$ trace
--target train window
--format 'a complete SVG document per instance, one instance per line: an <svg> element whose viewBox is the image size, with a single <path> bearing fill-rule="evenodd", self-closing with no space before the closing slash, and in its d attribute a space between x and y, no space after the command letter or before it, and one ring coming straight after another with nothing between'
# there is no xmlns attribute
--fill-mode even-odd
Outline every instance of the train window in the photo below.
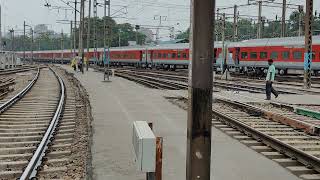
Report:
<svg viewBox="0 0 320 180"><path fill-rule="evenodd" d="M172 53L172 58L176 58L176 53Z"/></svg>
<svg viewBox="0 0 320 180"><path fill-rule="evenodd" d="M165 53L163 53L162 56L164 58L166 58L167 54Z"/></svg>
<svg viewBox="0 0 320 180"><path fill-rule="evenodd" d="M178 51L177 58L180 58L181 57L181 53L179 52Z"/></svg>
<svg viewBox="0 0 320 180"><path fill-rule="evenodd" d="M187 54L185 53L183 53L183 58L187 58Z"/></svg>
<svg viewBox="0 0 320 180"><path fill-rule="evenodd" d="M295 51L297 52L293 52L293 55L294 59L298 60L301 59L302 59L302 52Z"/></svg>
<svg viewBox="0 0 320 180"><path fill-rule="evenodd" d="M250 52L250 58L253 59L257 59L257 52Z"/></svg>
<svg viewBox="0 0 320 180"><path fill-rule="evenodd" d="M278 52L271 52L270 58L273 59L278 59Z"/></svg>
<svg viewBox="0 0 320 180"><path fill-rule="evenodd" d="M286 60L289 59L289 54L291 54L287 51L283 52L282 53L282 59Z"/></svg>
<svg viewBox="0 0 320 180"><path fill-rule="evenodd" d="M267 52L260 52L260 59L266 59L267 57Z"/></svg>
<svg viewBox="0 0 320 180"><path fill-rule="evenodd" d="M247 59L248 57L248 53L246 52L241 52L241 58L243 59Z"/></svg>
<svg viewBox="0 0 320 180"><path fill-rule="evenodd" d="M158 53L158 58L161 58L161 53Z"/></svg>
<svg viewBox="0 0 320 180"><path fill-rule="evenodd" d="M155 52L153 55L154 60L156 57L157 59L157 54Z"/></svg>
<svg viewBox="0 0 320 180"><path fill-rule="evenodd" d="M168 58L171 58L171 54L169 52L168 54Z"/></svg>

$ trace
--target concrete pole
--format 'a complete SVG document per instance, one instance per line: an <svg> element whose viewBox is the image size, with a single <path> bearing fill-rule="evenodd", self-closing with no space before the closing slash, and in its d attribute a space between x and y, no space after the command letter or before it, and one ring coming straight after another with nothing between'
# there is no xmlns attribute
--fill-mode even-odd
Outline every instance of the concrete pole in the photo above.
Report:
<svg viewBox="0 0 320 180"><path fill-rule="evenodd" d="M109 71L110 68L110 60L111 56L110 51L111 42L112 32L112 28L110 23L109 27L108 36L108 53L107 66ZM110 20L111 18L111 4L110 0L108 0L108 16ZM107 74L107 79L109 82L109 72Z"/></svg>
<svg viewBox="0 0 320 180"><path fill-rule="evenodd" d="M219 41L219 34L220 24L221 22L219 18L218 19L219 13L219 8L217 8L216 17L217 15L216 19L217 17L217 22L216 22L218 27L216 28L215 29L215 40L218 41Z"/></svg>
<svg viewBox="0 0 320 180"><path fill-rule="evenodd" d="M259 1L258 4L259 8L258 15L258 24L257 35L257 39L260 39L261 37L261 33L262 25L261 27L262 23L262 16L261 18L262 10L262 1Z"/></svg>
<svg viewBox="0 0 320 180"><path fill-rule="evenodd" d="M118 46L121 47L121 29L119 29L118 38L119 36L118 41Z"/></svg>
<svg viewBox="0 0 320 180"><path fill-rule="evenodd" d="M189 93L188 104L189 102L187 129L187 141L186 180L210 180L211 148L212 110L212 90L213 86L212 69L213 50L214 14L215 0L191 0L190 52L191 61L189 68Z"/></svg>
<svg viewBox="0 0 320 180"><path fill-rule="evenodd" d="M12 66L14 57L14 30L13 27L10 31L11 37L11 58L12 64L9 66Z"/></svg>
<svg viewBox="0 0 320 180"><path fill-rule="evenodd" d="M26 52L25 48L26 34L26 23L24 20L23 29L23 61L27 60L26 59L26 53L25 50Z"/></svg>
<svg viewBox="0 0 320 180"><path fill-rule="evenodd" d="M0 4L0 50L3 50L2 34L2 9Z"/></svg>
<svg viewBox="0 0 320 180"><path fill-rule="evenodd" d="M75 0L74 4L75 3L74 19L74 29L73 36L74 44L73 42L74 48L74 56L76 53L76 48L77 50L76 41L76 36L77 22L77 0Z"/></svg>
<svg viewBox="0 0 320 180"><path fill-rule="evenodd" d="M221 32L222 36L222 56L223 62L223 66L222 70L223 68L222 75L225 72L226 68L226 56L225 51L226 51L225 47L226 49L225 44L225 39L226 23L226 17L225 13L223 13L222 18L222 25L221 29L222 33Z"/></svg>
<svg viewBox="0 0 320 180"><path fill-rule="evenodd" d="M94 15L94 55L95 63L97 63L97 0L95 0L93 1L94 5L93 11Z"/></svg>
<svg viewBox="0 0 320 180"><path fill-rule="evenodd" d="M72 53L74 57L73 43L72 36L73 38L73 21L70 21L70 45L71 55Z"/></svg>
<svg viewBox="0 0 320 180"><path fill-rule="evenodd" d="M106 41L107 31L106 33L107 29L106 18L107 4L107 0L104 0L104 53L103 57L104 73L104 82L106 78Z"/></svg>
<svg viewBox="0 0 320 180"><path fill-rule="evenodd" d="M313 13L313 0L306 0L306 7L305 26L305 42L304 69L304 87L308 89L312 88L311 87L311 76L312 72L311 68L312 60L312 31Z"/></svg>
<svg viewBox="0 0 320 180"><path fill-rule="evenodd" d="M281 37L285 37L286 35L286 0L283 0L282 13L282 17L281 32Z"/></svg>
<svg viewBox="0 0 320 180"><path fill-rule="evenodd" d="M303 6L300 5L299 8L299 28L298 35L299 37L302 36L303 23L302 22L303 7Z"/></svg>
<svg viewBox="0 0 320 180"><path fill-rule="evenodd" d="M33 57L34 59L33 54L34 38L34 31L31 27L31 64L33 64Z"/></svg>
<svg viewBox="0 0 320 180"><path fill-rule="evenodd" d="M235 43L238 39L238 12L237 7L239 6L235 5L234 6L234 16L233 31L234 31L233 40Z"/></svg>
<svg viewBox="0 0 320 180"><path fill-rule="evenodd" d="M89 64L89 60L90 44L90 40L91 26L90 28L91 24L91 7L92 3L91 0L89 0L89 8L88 6L89 10L88 15L87 34L87 57L86 70L88 71Z"/></svg>
<svg viewBox="0 0 320 180"><path fill-rule="evenodd" d="M84 8L85 4L84 1L86 0L81 0L80 7L80 18L79 35L79 52L81 59L82 64L81 68L81 72L84 73L83 67L84 65L84 48L83 44L84 38Z"/></svg>
<svg viewBox="0 0 320 180"><path fill-rule="evenodd" d="M63 29L61 32L61 64L63 64L64 56L64 38Z"/></svg>

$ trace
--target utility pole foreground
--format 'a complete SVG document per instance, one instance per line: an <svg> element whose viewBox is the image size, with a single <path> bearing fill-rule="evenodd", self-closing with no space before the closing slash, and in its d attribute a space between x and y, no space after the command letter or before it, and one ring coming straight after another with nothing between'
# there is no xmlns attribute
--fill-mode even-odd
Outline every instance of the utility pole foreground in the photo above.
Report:
<svg viewBox="0 0 320 180"><path fill-rule="evenodd" d="M304 87L308 89L311 88L311 76L312 70L311 72L312 56L312 30L313 12L313 0L306 0L306 7L305 26L305 46L304 65Z"/></svg>
<svg viewBox="0 0 320 180"><path fill-rule="evenodd" d="M188 114L187 137L187 145L186 180L210 180L211 149L212 107L212 89L213 83L212 72L213 44L214 22L214 18L215 0L191 0L191 17L190 40L190 54L191 60L189 68L189 83Z"/></svg>

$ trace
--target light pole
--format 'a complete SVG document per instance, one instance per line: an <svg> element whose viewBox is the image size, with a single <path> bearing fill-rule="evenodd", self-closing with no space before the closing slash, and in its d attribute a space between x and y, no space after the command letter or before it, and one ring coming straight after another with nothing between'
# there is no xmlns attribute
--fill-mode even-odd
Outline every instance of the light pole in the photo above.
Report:
<svg viewBox="0 0 320 180"><path fill-rule="evenodd" d="M14 53L14 29L13 28L10 30L9 31L11 35L11 59L13 65Z"/></svg>
<svg viewBox="0 0 320 180"><path fill-rule="evenodd" d="M88 72L89 63L89 59L90 43L90 34L91 26L90 28L91 16L91 4L92 6L91 0L89 0L89 8L88 21L87 28L88 26L87 31L87 56L86 69Z"/></svg>
<svg viewBox="0 0 320 180"><path fill-rule="evenodd" d="M121 47L121 29L119 29L119 35L118 33L119 37L119 47Z"/></svg>
<svg viewBox="0 0 320 180"><path fill-rule="evenodd" d="M25 60L25 41L26 35L25 31L26 27L29 27L30 28L31 38L31 65L33 62L33 50L34 36L33 37L34 32L32 26L28 25L24 20L24 37L23 41L24 57L24 62Z"/></svg>
<svg viewBox="0 0 320 180"><path fill-rule="evenodd" d="M107 27L107 12L106 14L107 8L107 4L108 6L108 17L110 21L110 0L105 0L104 3L104 81L106 77L107 74L107 79L109 82L109 73L107 73L106 65L107 63L107 67L109 70L109 66L110 50L110 44L111 32L111 28L109 24ZM107 46L106 48L107 44L106 40L107 41L106 37L108 34L108 47ZM108 58L107 55L106 49L108 48Z"/></svg>

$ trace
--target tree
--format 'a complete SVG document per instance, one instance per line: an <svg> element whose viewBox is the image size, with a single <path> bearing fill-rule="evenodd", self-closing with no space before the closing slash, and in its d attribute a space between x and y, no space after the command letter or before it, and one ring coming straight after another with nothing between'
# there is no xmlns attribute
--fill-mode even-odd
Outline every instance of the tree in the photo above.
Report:
<svg viewBox="0 0 320 180"><path fill-rule="evenodd" d="M258 24L250 19L239 19L238 24L238 41L252 39L256 38L257 34ZM269 38L280 37L281 33L281 23L278 19L274 21L268 21L262 22L263 26L262 33L262 38ZM299 27L299 11L293 11L290 15L289 19L286 25L286 29L287 34L286 36L292 37L298 35ZM233 41L233 22L227 21L226 20L225 41ZM313 35L320 35L320 17L316 15L312 24L313 28ZM217 39L221 42L221 30L222 32L221 26L221 22L216 20L215 28ZM189 38L190 29L188 28L187 30L178 34L177 39L184 38ZM302 20L302 35L304 32L304 18L305 14L303 12L301 16Z"/></svg>
<svg viewBox="0 0 320 180"><path fill-rule="evenodd" d="M189 27L186 31L179 33L176 37L176 39L189 39L190 29Z"/></svg>

